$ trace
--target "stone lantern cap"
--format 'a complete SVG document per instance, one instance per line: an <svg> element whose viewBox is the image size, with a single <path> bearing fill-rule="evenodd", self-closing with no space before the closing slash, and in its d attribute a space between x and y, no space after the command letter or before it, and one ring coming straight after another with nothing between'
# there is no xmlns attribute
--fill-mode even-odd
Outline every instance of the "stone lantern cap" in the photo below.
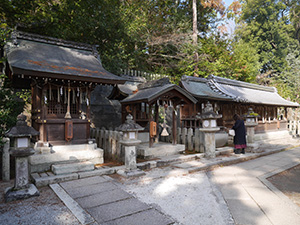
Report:
<svg viewBox="0 0 300 225"><path fill-rule="evenodd" d="M250 118L255 118L260 116L258 114L254 112L252 108L249 108L247 113L243 115L245 116L243 117Z"/></svg>
<svg viewBox="0 0 300 225"><path fill-rule="evenodd" d="M130 114L128 114L126 118L126 119L125 123L121 124L120 126L115 129L118 131L126 132L135 131L140 131L145 129L138 124L133 121L133 116Z"/></svg>
<svg viewBox="0 0 300 225"><path fill-rule="evenodd" d="M212 104L209 102L207 102L206 106L203 111L204 111L203 113L196 116L199 119L215 119L222 118L222 115L220 114L215 113L213 110Z"/></svg>
<svg viewBox="0 0 300 225"><path fill-rule="evenodd" d="M6 132L5 136L10 137L28 137L35 136L39 135L39 132L34 129L34 128L27 125L26 120L26 116L21 113L21 114L18 115L17 120L16 126L12 127L9 131Z"/></svg>

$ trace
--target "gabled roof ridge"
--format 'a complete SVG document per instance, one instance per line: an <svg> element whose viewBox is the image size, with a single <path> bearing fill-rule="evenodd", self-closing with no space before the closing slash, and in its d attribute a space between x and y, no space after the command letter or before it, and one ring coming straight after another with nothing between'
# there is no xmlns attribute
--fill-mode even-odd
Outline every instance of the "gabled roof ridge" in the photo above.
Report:
<svg viewBox="0 0 300 225"><path fill-rule="evenodd" d="M212 79L216 81L218 83L230 85L234 86L238 86L242 87L249 88L266 91L271 92L277 92L277 89L274 87L269 87L256 84L249 83L247 82L230 79L216 76L214 75L210 75L209 74L208 79Z"/></svg>
<svg viewBox="0 0 300 225"><path fill-rule="evenodd" d="M71 48L83 50L92 51L92 52L97 51L96 49L96 45L92 45L84 43L76 42L72 41L68 41L63 39L51 37L37 34L29 33L21 31L13 31L11 35L11 36L13 43L17 43L18 38L19 39L37 42L54 45Z"/></svg>
<svg viewBox="0 0 300 225"><path fill-rule="evenodd" d="M220 86L217 82L216 83L214 79L208 79L207 81L207 85L215 92L219 94L221 94L231 98L235 101L240 102L247 102L247 99L241 98L238 96L234 95L223 89L221 85Z"/></svg>
<svg viewBox="0 0 300 225"><path fill-rule="evenodd" d="M185 75L184 74L181 78L181 81L185 81L187 82L191 81L198 82L206 83L207 81L207 79L206 78L196 77L189 76Z"/></svg>
<svg viewBox="0 0 300 225"><path fill-rule="evenodd" d="M157 87L161 87L162 86L171 84L171 82L170 82L168 77L164 77L162 78L157 80L153 80L143 83L142 83L138 85L138 89L141 90Z"/></svg>

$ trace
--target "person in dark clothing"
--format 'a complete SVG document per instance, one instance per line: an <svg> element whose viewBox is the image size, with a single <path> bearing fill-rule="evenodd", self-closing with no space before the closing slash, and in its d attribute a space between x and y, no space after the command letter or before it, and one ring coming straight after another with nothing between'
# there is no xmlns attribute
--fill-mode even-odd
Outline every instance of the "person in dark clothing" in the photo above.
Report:
<svg viewBox="0 0 300 225"><path fill-rule="evenodd" d="M235 154L241 154L239 153L245 154L245 148L247 147L246 142L246 129L244 123L244 122L238 114L235 114L233 117L233 118L235 121L235 123L233 127L231 128L235 130L234 143L234 150Z"/></svg>

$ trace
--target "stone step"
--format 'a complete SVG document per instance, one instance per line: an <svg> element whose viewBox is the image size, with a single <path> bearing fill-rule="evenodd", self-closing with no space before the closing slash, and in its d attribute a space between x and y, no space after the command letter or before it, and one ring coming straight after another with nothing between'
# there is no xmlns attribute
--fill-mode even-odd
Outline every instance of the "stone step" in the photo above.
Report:
<svg viewBox="0 0 300 225"><path fill-rule="evenodd" d="M113 174L117 172L117 170L123 169L126 167L124 166L119 166L121 167L109 168L104 168L96 169L91 171L87 171L75 173L56 175L52 172L34 173L31 174L31 178L34 184L38 187L46 186L50 184L58 183L66 181L74 180L93 176L101 176Z"/></svg>
<svg viewBox="0 0 300 225"><path fill-rule="evenodd" d="M92 162L86 161L87 162L74 163L62 164L52 165L51 168L52 171L55 175L68 174L80 172L90 171L94 170L94 165Z"/></svg>
<svg viewBox="0 0 300 225"><path fill-rule="evenodd" d="M174 145L167 143L163 143L159 143L159 145L154 144L150 149L149 144L149 143L137 145L137 153L138 157L145 159L149 159L153 158L160 157L168 156L177 155L185 151L185 145L180 144Z"/></svg>
<svg viewBox="0 0 300 225"><path fill-rule="evenodd" d="M89 161L95 164L101 164L104 162L103 155L103 149L98 148L94 148L94 145L92 145L88 148L86 148L86 145L72 145L72 149L69 145L67 148L59 147L61 148L56 148L49 154L41 154L37 153L29 157L30 173L38 173L51 170L51 165L63 164L70 163L75 163ZM85 148L80 150L80 146Z"/></svg>
<svg viewBox="0 0 300 225"><path fill-rule="evenodd" d="M93 150L97 148L97 144L95 143L91 144L84 144L68 145L58 145L52 146L52 150L56 152L69 151L76 151L89 150Z"/></svg>

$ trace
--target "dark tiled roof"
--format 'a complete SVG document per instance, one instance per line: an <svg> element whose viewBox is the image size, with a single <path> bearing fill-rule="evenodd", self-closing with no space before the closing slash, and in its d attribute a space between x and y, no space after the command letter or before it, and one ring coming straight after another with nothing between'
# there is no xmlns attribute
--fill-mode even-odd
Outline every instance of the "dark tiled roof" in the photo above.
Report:
<svg viewBox="0 0 300 225"><path fill-rule="evenodd" d="M64 41L59 39L47 38L42 36L17 33L17 37L7 44L6 51L8 62L13 73L20 73L28 75L35 74L39 72L42 74L53 74L65 76L65 79L71 79L75 77L80 78L85 81L97 81L105 83L124 83L126 80L107 71L103 68L99 57L97 57L97 51L90 45Z"/></svg>
<svg viewBox="0 0 300 225"><path fill-rule="evenodd" d="M196 98L200 98L216 100L221 100L230 101L233 99L228 96L220 92L216 92L210 88L210 87L207 83L207 79L203 78L198 78L187 76L182 76L180 83L180 84L182 87Z"/></svg>
<svg viewBox="0 0 300 225"><path fill-rule="evenodd" d="M120 102L123 102L121 103L138 102L150 102L154 100L158 97L170 91L175 90L187 97L191 102L196 103L197 101L193 96L183 89L178 86L174 84L166 84L161 86L157 86L146 88L144 88L140 90L138 90L138 92L129 96Z"/></svg>
<svg viewBox="0 0 300 225"><path fill-rule="evenodd" d="M184 88L194 96L198 98L208 98L218 100L222 100L229 101L243 102L257 104L274 105L279 106L296 107L300 104L283 99L277 92L276 88L272 87L267 87L250 83L223 78L211 75L207 79L184 76L182 79L181 83Z"/></svg>

